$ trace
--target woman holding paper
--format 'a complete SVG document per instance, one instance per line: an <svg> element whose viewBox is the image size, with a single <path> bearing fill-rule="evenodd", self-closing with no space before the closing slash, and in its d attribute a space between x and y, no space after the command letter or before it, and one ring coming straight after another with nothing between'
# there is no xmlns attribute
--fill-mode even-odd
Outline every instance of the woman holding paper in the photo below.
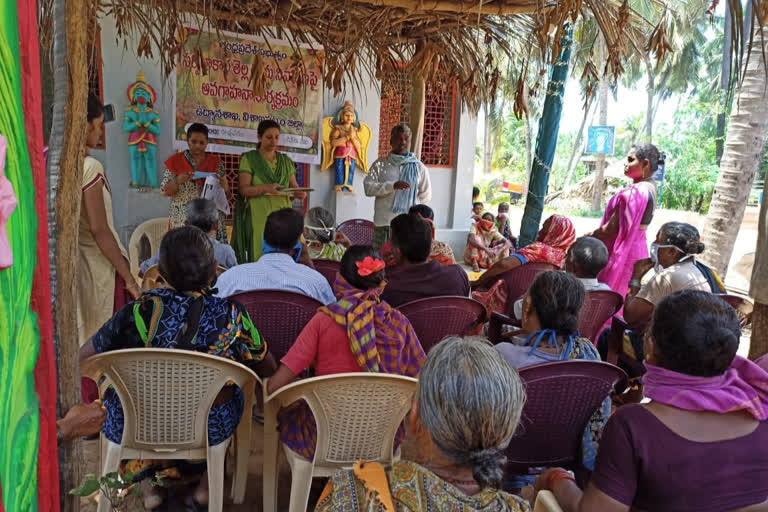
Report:
<svg viewBox="0 0 768 512"><path fill-rule="evenodd" d="M208 141L208 129L204 124L194 123L187 128L187 142L190 149L175 154L166 161L162 184L163 193L171 198L169 213L169 229L183 226L186 220L187 206L190 201L200 197L207 177L213 175L217 176L219 183L224 191L228 194L229 189L223 164L218 156L206 152ZM216 237L219 242L228 243L225 223L221 211L219 211L219 226Z"/></svg>
<svg viewBox="0 0 768 512"><path fill-rule="evenodd" d="M291 196L300 199L306 198L306 193L300 191L289 194L280 190L287 188L298 188L295 163L286 155L277 151L280 129L279 124L272 120L260 121L257 130L259 140L258 149L243 154L240 161L239 187L235 205L235 210L232 243L239 264L258 261L262 253L262 241L265 222L270 213L279 209L292 207Z"/></svg>

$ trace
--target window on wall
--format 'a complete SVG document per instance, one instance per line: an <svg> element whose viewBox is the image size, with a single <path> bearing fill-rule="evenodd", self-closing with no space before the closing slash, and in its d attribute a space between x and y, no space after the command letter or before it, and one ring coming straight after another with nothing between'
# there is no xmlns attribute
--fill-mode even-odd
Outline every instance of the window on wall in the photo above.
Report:
<svg viewBox="0 0 768 512"><path fill-rule="evenodd" d="M101 35L100 28L97 26L96 34L94 36L94 44L90 49L88 55L89 60L88 67L89 93L93 93L98 97L101 104L104 104L102 68L101 43ZM106 149L105 127L102 124L102 131L99 143L95 148L103 150ZM120 113L116 112L116 116Z"/></svg>
<svg viewBox="0 0 768 512"><path fill-rule="evenodd" d="M432 167L452 167L454 163L454 143L456 83L441 83L436 81L426 83L424 131L421 156L422 163ZM381 88L380 126L379 137L379 156L384 157L389 153L391 129L398 124L410 122L409 110L411 83L405 67L401 67L383 77Z"/></svg>

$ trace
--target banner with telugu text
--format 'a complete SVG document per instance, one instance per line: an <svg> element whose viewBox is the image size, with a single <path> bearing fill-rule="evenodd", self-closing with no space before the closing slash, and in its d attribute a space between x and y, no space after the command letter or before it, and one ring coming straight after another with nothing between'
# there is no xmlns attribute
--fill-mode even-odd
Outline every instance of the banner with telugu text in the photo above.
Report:
<svg viewBox="0 0 768 512"><path fill-rule="evenodd" d="M322 74L322 52L308 47L293 47L286 41L267 40L257 37L226 32L213 33L187 28L187 35L176 71L175 118L174 149L186 149L186 130L190 123L199 122L208 126L210 143L207 151L238 154L254 149L258 140L256 127L263 119L273 119L281 125L280 148L296 162L320 164L320 123L323 97ZM257 54L262 60L266 85L263 96L255 95L250 77Z"/></svg>

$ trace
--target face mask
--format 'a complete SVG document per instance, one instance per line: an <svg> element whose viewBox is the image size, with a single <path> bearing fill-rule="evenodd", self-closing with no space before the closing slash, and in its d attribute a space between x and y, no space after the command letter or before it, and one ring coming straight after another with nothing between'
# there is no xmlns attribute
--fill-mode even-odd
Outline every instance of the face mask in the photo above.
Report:
<svg viewBox="0 0 768 512"><path fill-rule="evenodd" d="M284 253L285 251L276 248L272 246L262 239L262 254L279 253ZM302 246L301 242L297 242L292 248L296 253L292 256L294 261L298 263L302 253Z"/></svg>
<svg viewBox="0 0 768 512"><path fill-rule="evenodd" d="M653 242L650 247L650 258L654 265L654 270L658 273L662 271L663 269L658 260L658 250L661 248L673 248L679 252L686 254L676 246L672 245L660 245L655 242ZM686 255L677 262L681 262L691 257L691 255Z"/></svg>

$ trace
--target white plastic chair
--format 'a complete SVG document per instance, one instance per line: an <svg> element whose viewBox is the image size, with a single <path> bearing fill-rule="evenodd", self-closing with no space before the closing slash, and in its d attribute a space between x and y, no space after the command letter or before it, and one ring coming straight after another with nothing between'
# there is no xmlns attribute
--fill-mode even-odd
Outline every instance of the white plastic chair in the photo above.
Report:
<svg viewBox="0 0 768 512"><path fill-rule="evenodd" d="M545 490L540 490L537 495L534 507L534 512L563 512L554 495L551 491Z"/></svg>
<svg viewBox="0 0 768 512"><path fill-rule="evenodd" d="M242 503L245 497L252 424L251 412L255 398L256 385L262 385L259 377L244 365L221 357L184 350L146 348L119 350L96 355L83 363L81 373L97 382L104 377L100 390L113 386L122 404L124 416L123 436L121 445L113 443L102 436L102 475L117 471L120 461L124 459L207 459L209 494L209 511L220 512L223 506L224 461L228 445L234 439L235 468L232 487L232 498L235 503ZM229 439L214 446L208 446L208 414L219 391L229 382L234 382L242 389L245 399L244 413L234 435ZM109 511L109 502L103 497L99 501L98 512Z"/></svg>
<svg viewBox="0 0 768 512"><path fill-rule="evenodd" d="M142 238L146 236L150 247L150 256L156 253L159 249L162 238L168 230L169 224L169 217L162 217L148 220L136 227L130 236L128 249L131 272L138 281L138 275L140 268L140 246Z"/></svg>
<svg viewBox="0 0 768 512"><path fill-rule="evenodd" d="M302 380L283 387L265 399L264 462L263 512L275 512L277 508L277 480L279 433L277 429L277 414L281 408L301 399L306 401L313 413L317 427L317 442L314 460L307 460L283 445L292 473L289 512L302 512L306 510L312 478L332 476L338 469L349 468L358 460L377 461L388 467L400 456L393 453L394 440L397 429L409 411L418 381L410 377L378 373L345 373Z"/></svg>

